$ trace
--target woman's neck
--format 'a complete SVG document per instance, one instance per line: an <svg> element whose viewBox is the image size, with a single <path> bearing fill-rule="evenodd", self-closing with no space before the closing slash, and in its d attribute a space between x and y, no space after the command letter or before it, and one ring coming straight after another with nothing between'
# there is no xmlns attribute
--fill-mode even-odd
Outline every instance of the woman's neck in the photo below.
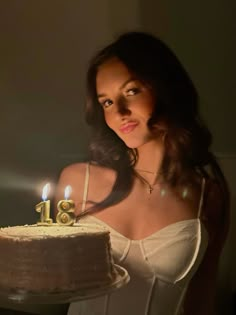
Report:
<svg viewBox="0 0 236 315"><path fill-rule="evenodd" d="M148 173L149 172L155 174L159 174L160 168L163 160L164 152L164 147L163 142L158 141L153 141L145 144L141 147L137 149L138 153L138 160L135 166L136 171L140 170Z"/></svg>

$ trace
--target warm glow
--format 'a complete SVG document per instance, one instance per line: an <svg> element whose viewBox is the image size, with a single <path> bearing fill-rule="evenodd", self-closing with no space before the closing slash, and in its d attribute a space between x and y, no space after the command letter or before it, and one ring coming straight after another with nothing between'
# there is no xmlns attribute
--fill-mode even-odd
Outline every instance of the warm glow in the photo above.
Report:
<svg viewBox="0 0 236 315"><path fill-rule="evenodd" d="M42 200L45 201L47 199L49 192L50 188L50 184L48 182L43 188L42 196Z"/></svg>
<svg viewBox="0 0 236 315"><path fill-rule="evenodd" d="M66 186L64 196L66 200L70 197L71 191L71 189L72 191L71 186L67 185L69 186Z"/></svg>

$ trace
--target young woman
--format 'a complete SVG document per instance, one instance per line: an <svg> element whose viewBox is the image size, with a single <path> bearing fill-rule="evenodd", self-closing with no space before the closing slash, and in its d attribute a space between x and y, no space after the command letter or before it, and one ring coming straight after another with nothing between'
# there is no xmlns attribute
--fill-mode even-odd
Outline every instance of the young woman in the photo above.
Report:
<svg viewBox="0 0 236 315"><path fill-rule="evenodd" d="M214 315L214 299L219 258L228 231L229 207L229 195L226 181L214 156L209 149L212 141L211 134L199 116L198 107L198 96L194 86L185 70L171 50L159 39L149 34L138 32L124 33L115 41L98 53L91 62L87 76L87 98L86 117L88 124L92 126L94 133L90 143L91 160L87 163L79 163L68 166L61 173L58 188L58 200L62 197L64 187L68 184L72 186L72 198L76 203L76 213L80 222L94 222L108 227L111 233L112 248L115 262L127 269L130 275L130 282L120 290L92 300L71 303L69 310L69 315L180 315Z"/></svg>

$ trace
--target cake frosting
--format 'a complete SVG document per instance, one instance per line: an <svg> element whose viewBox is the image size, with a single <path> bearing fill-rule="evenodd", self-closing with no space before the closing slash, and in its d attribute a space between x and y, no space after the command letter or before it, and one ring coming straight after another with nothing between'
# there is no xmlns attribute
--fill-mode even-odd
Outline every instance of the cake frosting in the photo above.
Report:
<svg viewBox="0 0 236 315"><path fill-rule="evenodd" d="M111 254L111 249L109 231L101 226L89 224L75 224L72 226L62 226L55 224L47 226L29 225L0 228L0 250L1 254L0 265L0 290L9 291L25 291L35 293L51 293L76 291L108 285L112 282L116 274Z"/></svg>

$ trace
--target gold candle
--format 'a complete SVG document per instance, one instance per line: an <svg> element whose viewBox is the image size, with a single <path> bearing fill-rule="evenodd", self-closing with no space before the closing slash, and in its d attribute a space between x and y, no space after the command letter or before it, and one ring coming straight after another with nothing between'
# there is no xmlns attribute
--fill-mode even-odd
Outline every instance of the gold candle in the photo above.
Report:
<svg viewBox="0 0 236 315"><path fill-rule="evenodd" d="M71 192L71 186L66 186L65 191L65 195L64 200L60 200L57 205L58 212L56 218L56 222L60 225L73 225L75 222L75 215L74 213L75 209L75 205L73 200L68 200L69 197Z"/></svg>
<svg viewBox="0 0 236 315"><path fill-rule="evenodd" d="M47 200L48 192L49 194L50 184L48 183L43 187L42 198L43 201L42 201L35 206L35 210L40 213L40 221L37 222L38 225L50 225L54 222L53 221L50 217L50 200Z"/></svg>

